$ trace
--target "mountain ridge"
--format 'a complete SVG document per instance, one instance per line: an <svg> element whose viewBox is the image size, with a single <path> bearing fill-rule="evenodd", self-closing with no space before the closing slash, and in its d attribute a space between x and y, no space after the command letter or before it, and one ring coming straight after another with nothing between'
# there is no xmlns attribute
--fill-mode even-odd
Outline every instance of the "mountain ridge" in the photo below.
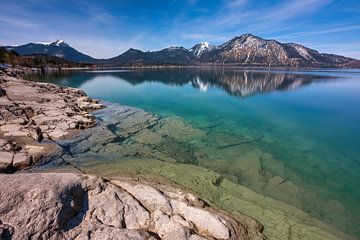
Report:
<svg viewBox="0 0 360 240"><path fill-rule="evenodd" d="M235 37L217 47L206 42L201 42L188 49L181 47L170 47L156 51L149 51L145 52L141 50L132 48L114 57L107 59L95 59L88 55L82 53L73 48L62 40L58 40L51 42L30 43L19 46L7 46L6 48L17 52L21 55L40 53L64 58L71 61L110 65L122 65L126 66L133 65L228 65L253 67L295 67L344 68L360 68L360 61L356 59L346 57L334 54L325 53L321 53L316 50L307 47L296 43L282 43L273 39L264 39L248 33Z"/></svg>
<svg viewBox="0 0 360 240"><path fill-rule="evenodd" d="M347 65L352 66L351 64L355 63L355 66L360 67L360 61L333 54L329 55L320 53L317 51L295 43L281 43L276 40L270 39L269 40L258 37L251 34L242 34L244 35L237 36L224 43L212 51L206 53L200 57L200 62L203 63L219 64L223 65L227 64L247 66L278 67L347 67Z"/></svg>
<svg viewBox="0 0 360 240"><path fill-rule="evenodd" d="M23 55L46 54L52 56L63 58L70 61L80 63L92 63L98 60L79 51L72 47L63 40L57 40L52 42L42 42L28 43L23 45L17 46L5 46L6 49L15 51L19 54L25 56Z"/></svg>

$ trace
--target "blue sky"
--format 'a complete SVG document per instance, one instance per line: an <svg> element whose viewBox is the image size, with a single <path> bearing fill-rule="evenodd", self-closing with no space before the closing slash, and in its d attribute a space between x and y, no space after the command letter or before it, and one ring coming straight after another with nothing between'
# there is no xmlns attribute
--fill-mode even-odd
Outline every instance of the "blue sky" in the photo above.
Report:
<svg viewBox="0 0 360 240"><path fill-rule="evenodd" d="M105 0L101 1L81 0L0 0L0 45L18 45L30 42L47 41L62 39L81 51L95 57L102 58L116 56L131 47L143 50L157 50L171 46L183 46L188 48L200 41L207 41L213 44L220 44L236 36L246 33L250 33L265 38L270 38L285 42L296 42L323 52L335 53L360 59L360 0L341 1L327 0L303 0L273 1L251 0L213 0L209 1L199 0Z"/></svg>

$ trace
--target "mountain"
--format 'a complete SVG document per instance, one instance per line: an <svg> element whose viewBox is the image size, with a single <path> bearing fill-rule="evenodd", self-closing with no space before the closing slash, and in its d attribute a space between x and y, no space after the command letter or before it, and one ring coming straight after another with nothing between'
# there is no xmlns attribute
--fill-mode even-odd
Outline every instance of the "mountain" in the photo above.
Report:
<svg viewBox="0 0 360 240"><path fill-rule="evenodd" d="M170 47L159 51L155 51L143 52L141 50L133 49L132 48L128 50L122 54L116 57L107 60L104 62L112 64L129 65L137 64L154 65L158 64L163 65L163 64L168 65L189 65L193 63L196 58L190 51L182 47Z"/></svg>
<svg viewBox="0 0 360 240"><path fill-rule="evenodd" d="M116 57L108 59L103 62L108 63L114 63L118 64L123 65L131 63L140 63L144 61L146 57L146 53L140 50L139 50L131 48L130 49Z"/></svg>
<svg viewBox="0 0 360 240"><path fill-rule="evenodd" d="M287 67L348 67L355 66L360 67L360 61L351 58L330 54L322 54L317 51L298 44L290 43L281 43L275 40L268 40L257 37L251 34L245 34L238 37L236 37L214 49L203 54L201 56L199 60L201 63L222 64L228 64L248 66L264 66L268 67L272 66Z"/></svg>
<svg viewBox="0 0 360 240"><path fill-rule="evenodd" d="M91 63L97 60L93 58L78 51L70 46L62 40L55 40L57 41L45 43L47 42L29 43L24 45L16 46L8 46L4 48L14 51L21 55L48 54L46 55L53 56L63 58L70 61L80 63Z"/></svg>
<svg viewBox="0 0 360 240"><path fill-rule="evenodd" d="M281 43L275 40L262 39L251 34L243 34L217 47L213 46L206 42L198 43L188 50L182 47L172 47L157 51L144 52L134 49L130 49L117 57L106 60L108 64L129 65L208 65L229 65L255 67L315 67L320 68L324 67L329 68L360 68L360 61L358 60L337 55L321 53L315 50L293 43Z"/></svg>
<svg viewBox="0 0 360 240"><path fill-rule="evenodd" d="M254 67L266 67L331 68L360 68L360 61L355 59L345 57L333 54L320 53L317 51L295 43L281 43L275 40L269 40L258 37L251 34L245 34L236 37L221 45L216 47L206 42L202 42L195 45L189 49L182 47L171 47L156 51L143 52L143 51L131 48L125 52L115 57L108 59L95 59L78 51L70 46L62 40L46 43L31 43L19 46L8 46L6 49L15 51L21 55L45 54L52 56L60 57L73 62L82 63L95 63L99 65L118 66L122 65L126 66L159 65L224 65Z"/></svg>
<svg viewBox="0 0 360 240"><path fill-rule="evenodd" d="M162 50L153 52L149 52L151 59L151 61L156 62L164 63L179 64L185 64L187 65L192 63L195 59L194 55L188 50L183 47L170 47Z"/></svg>
<svg viewBox="0 0 360 240"><path fill-rule="evenodd" d="M215 49L216 47L212 45L211 45L207 42L202 42L195 45L191 48L189 50L194 56L198 58L202 56L204 53L209 52Z"/></svg>
<svg viewBox="0 0 360 240"><path fill-rule="evenodd" d="M54 56L50 56L45 54L35 54L31 55L21 56L16 52L12 50L13 51L10 51L2 47L0 47L0 63L4 63L12 65L19 65L27 67L32 67L41 68L45 66L48 67L58 68L77 67L83 67L87 66L87 64L75 63L65 59Z"/></svg>

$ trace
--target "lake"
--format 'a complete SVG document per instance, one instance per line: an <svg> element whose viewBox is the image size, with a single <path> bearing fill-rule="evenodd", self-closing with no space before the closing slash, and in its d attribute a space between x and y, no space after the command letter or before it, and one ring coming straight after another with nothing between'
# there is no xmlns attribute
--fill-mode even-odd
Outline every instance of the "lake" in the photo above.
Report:
<svg viewBox="0 0 360 240"><path fill-rule="evenodd" d="M299 70L293 71L260 69L200 68L184 68L182 69L149 69L139 70L129 69L97 71L68 72L43 76L37 75L27 77L34 80L54 83L60 85L79 88L85 91L89 96L107 101L141 108L164 118L179 119L192 128L203 133L182 141L172 141L170 145L177 149L188 149L186 163L193 164L215 171L234 182L245 186L256 192L292 205L310 214L320 220L333 225L354 236L360 237L360 145L360 70ZM110 161L122 161L120 154L118 158Z"/></svg>

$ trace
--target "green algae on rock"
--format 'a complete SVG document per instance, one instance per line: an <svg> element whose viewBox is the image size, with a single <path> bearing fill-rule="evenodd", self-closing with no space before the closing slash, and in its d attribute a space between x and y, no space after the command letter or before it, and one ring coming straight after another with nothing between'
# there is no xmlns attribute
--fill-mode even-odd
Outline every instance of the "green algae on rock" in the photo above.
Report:
<svg viewBox="0 0 360 240"><path fill-rule="evenodd" d="M234 216L241 218L243 214L252 217L261 223L264 227L264 233L269 239L290 240L317 240L356 239L343 233L332 226L326 224L315 219L308 214L294 207L265 196L256 193L245 187L223 178L220 182L216 183L221 175L207 169L201 167L185 164L174 164L150 159L141 161L121 161L104 164L98 163L82 167L88 173L99 175L110 179L117 176L130 176L135 179L144 179L155 182L162 182L166 184L173 184L182 186L186 189L194 192L214 206L230 213Z"/></svg>

